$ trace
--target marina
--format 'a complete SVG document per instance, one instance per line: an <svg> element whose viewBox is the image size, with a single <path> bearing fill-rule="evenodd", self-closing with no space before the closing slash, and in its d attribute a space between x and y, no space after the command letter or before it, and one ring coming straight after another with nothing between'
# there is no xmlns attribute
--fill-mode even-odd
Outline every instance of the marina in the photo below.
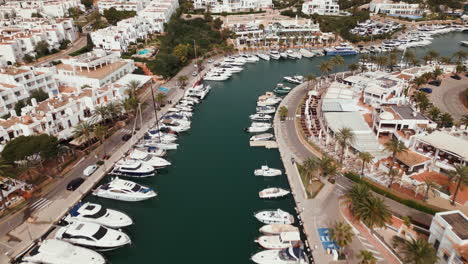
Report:
<svg viewBox="0 0 468 264"><path fill-rule="evenodd" d="M136 263L145 263L156 257L157 261L163 263L180 263L203 259L210 263L219 263L220 258L225 263L246 263L250 258L257 263L305 263L305 253L297 249L287 248L264 251L254 240L260 236L259 227L267 233L295 229L287 225L297 222L294 218L294 202L291 195L278 199L259 199L259 192L273 186L287 190L289 186L282 172L282 163L276 150L268 149L276 144L269 135L257 140L250 140L256 135L268 133L272 125L266 122L250 120L253 114L274 115L277 100L268 95L258 106L257 98L272 90L286 76L298 76L312 71L319 76L317 64L330 57L299 58L295 52L289 60L267 60L261 57L257 64L247 63L249 59L254 62L249 55L241 60L231 59L244 67L245 71L240 74L213 71L210 75L215 82L208 82L213 90L208 96L207 85L186 90L187 94L205 101L198 106L195 99L183 102L173 108L173 113L167 115L158 131L151 131L146 139L136 144L141 152L129 156L131 162L123 162L114 176L108 175L85 201L101 205L106 208L115 208L131 217L136 224L126 225L122 243L111 247L119 249L105 254L112 264L127 263L129 258ZM462 33L450 33L434 40L432 47L443 55L450 55L454 50L443 43L458 43L467 37ZM230 238L222 243L209 243L218 240L221 228L224 236ZM358 55L345 57L346 64L357 61ZM160 153L154 156L164 156L160 160L150 156L151 150ZM126 194L115 194L109 190L128 190ZM184 254L179 254L182 236L184 240ZM95 223L86 223L90 231L96 229ZM262 227L262 223L285 226ZM129 170L140 174L136 177L129 176ZM253 129L246 133L241 130L246 127ZM266 148L250 148L260 144ZM425 48L421 48L416 54L424 53ZM226 82L217 82L229 75ZM256 177L251 174L260 175L268 177ZM168 152L165 157L160 151ZM132 203L122 201L140 201ZM70 232L79 228L75 226Z"/></svg>

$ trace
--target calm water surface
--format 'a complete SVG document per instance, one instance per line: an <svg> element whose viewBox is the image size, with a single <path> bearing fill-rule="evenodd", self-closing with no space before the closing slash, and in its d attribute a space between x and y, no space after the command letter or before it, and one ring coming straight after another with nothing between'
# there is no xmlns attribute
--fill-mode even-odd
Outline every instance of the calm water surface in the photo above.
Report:
<svg viewBox="0 0 468 264"><path fill-rule="evenodd" d="M284 75L305 74L312 72L319 76L317 65L329 57L319 57L311 59L273 61L246 65L245 70L228 81L220 83L211 83L213 89L205 101L197 106L190 131L180 136L178 150L170 153L167 157L173 164L170 168L163 170L155 177L135 181L155 188L160 193L156 199L137 203L128 203L91 197L87 199L127 213L134 219L135 225L125 230L132 238L133 245L105 254L112 264L158 263L162 264L207 263L237 264L248 263L251 255L260 249L254 241L259 235L258 229L262 225L254 219L253 214L256 210L281 208L292 213L294 205L291 197L285 199L272 201L263 201L258 198L258 191L269 186L288 187L286 177L282 176L269 179L253 176L253 170L266 163L271 167L283 168L277 150L269 150L249 147L248 142L250 135L242 131L250 124L248 115L254 113L257 97L267 91L271 91ZM432 47L445 57L462 48L458 42L468 39L468 34L458 33L451 33L435 39L429 48L416 48L417 53L420 57ZM349 56L344 59L348 64L357 60L358 56Z"/></svg>

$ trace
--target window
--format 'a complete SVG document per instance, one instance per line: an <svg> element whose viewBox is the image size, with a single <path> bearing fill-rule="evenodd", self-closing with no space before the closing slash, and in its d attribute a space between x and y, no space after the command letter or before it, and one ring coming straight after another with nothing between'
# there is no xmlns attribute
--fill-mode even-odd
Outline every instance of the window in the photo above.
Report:
<svg viewBox="0 0 468 264"><path fill-rule="evenodd" d="M440 242L437 238L434 243L434 247L437 251L440 245Z"/></svg>
<svg viewBox="0 0 468 264"><path fill-rule="evenodd" d="M443 255L443 259L446 261L448 261L449 257L445 252Z"/></svg>

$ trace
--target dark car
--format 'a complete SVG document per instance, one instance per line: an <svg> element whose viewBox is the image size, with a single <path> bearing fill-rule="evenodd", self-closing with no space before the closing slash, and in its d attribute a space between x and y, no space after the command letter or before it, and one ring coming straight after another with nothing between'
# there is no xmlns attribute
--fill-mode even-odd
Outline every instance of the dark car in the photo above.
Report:
<svg viewBox="0 0 468 264"><path fill-rule="evenodd" d="M455 74L450 76L452 79L458 80L461 80L461 77L459 75Z"/></svg>
<svg viewBox="0 0 468 264"><path fill-rule="evenodd" d="M427 93L430 93L428 94L432 93L432 89L430 88L420 88L419 91Z"/></svg>
<svg viewBox="0 0 468 264"><path fill-rule="evenodd" d="M434 80L429 82L428 83L428 84L436 86L440 86L441 84L441 80Z"/></svg>
<svg viewBox="0 0 468 264"><path fill-rule="evenodd" d="M85 180L86 179L84 179L80 177L80 178L73 179L73 180L69 182L66 188L67 190L72 191L76 190Z"/></svg>
<svg viewBox="0 0 468 264"><path fill-rule="evenodd" d="M126 134L122 136L122 140L124 141L128 141L132 136L131 134Z"/></svg>

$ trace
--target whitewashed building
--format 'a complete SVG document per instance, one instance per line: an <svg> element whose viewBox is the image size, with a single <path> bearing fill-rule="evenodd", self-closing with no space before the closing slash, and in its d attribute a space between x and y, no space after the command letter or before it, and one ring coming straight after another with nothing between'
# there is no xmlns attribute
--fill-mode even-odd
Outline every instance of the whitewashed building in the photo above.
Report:
<svg viewBox="0 0 468 264"><path fill-rule="evenodd" d="M253 10L257 10L271 8L274 6L272 0L224 0L220 1L214 0L194 0L194 9L205 9L209 6L211 12L216 13L220 13L224 12L228 13L243 12Z"/></svg>
<svg viewBox="0 0 468 264"><path fill-rule="evenodd" d="M81 4L80 0L38 0L34 1L8 1L0 6L0 18L11 18L15 17L22 18L32 18L33 15L38 14L43 17L54 18L61 18L65 17L69 15L68 8L77 8L83 11L85 10L85 6Z"/></svg>
<svg viewBox="0 0 468 264"><path fill-rule="evenodd" d="M103 14L105 10L112 8L114 8L118 11L133 11L137 12L140 11L146 7L151 1L149 0L101 0L97 2L98 9L101 14Z"/></svg>
<svg viewBox="0 0 468 264"><path fill-rule="evenodd" d="M47 42L50 50L59 48L62 41L67 40L74 42L78 36L78 32L74 26L73 19L69 18L52 19L36 18L25 19L21 18L14 19L6 19L0 20L0 44L2 48L0 50L0 58L5 61L10 65L23 61L24 56L27 54L33 56L37 55L34 50L37 43L41 41Z"/></svg>
<svg viewBox="0 0 468 264"><path fill-rule="evenodd" d="M340 13L340 9L338 4L338 0L314 0L310 1L305 1L302 6L302 13L309 15L317 14L320 15L337 15Z"/></svg>
<svg viewBox="0 0 468 264"><path fill-rule="evenodd" d="M464 213L458 210L453 211L449 211L436 213L431 223L429 241L437 251L437 256L440 258L438 263L449 264L462 264L468 262L468 218Z"/></svg>
<svg viewBox="0 0 468 264"><path fill-rule="evenodd" d="M424 10L420 8L419 4L411 4L403 2L395 2L383 0L374 0L369 3L369 9L371 12L397 16L421 16L424 12Z"/></svg>

